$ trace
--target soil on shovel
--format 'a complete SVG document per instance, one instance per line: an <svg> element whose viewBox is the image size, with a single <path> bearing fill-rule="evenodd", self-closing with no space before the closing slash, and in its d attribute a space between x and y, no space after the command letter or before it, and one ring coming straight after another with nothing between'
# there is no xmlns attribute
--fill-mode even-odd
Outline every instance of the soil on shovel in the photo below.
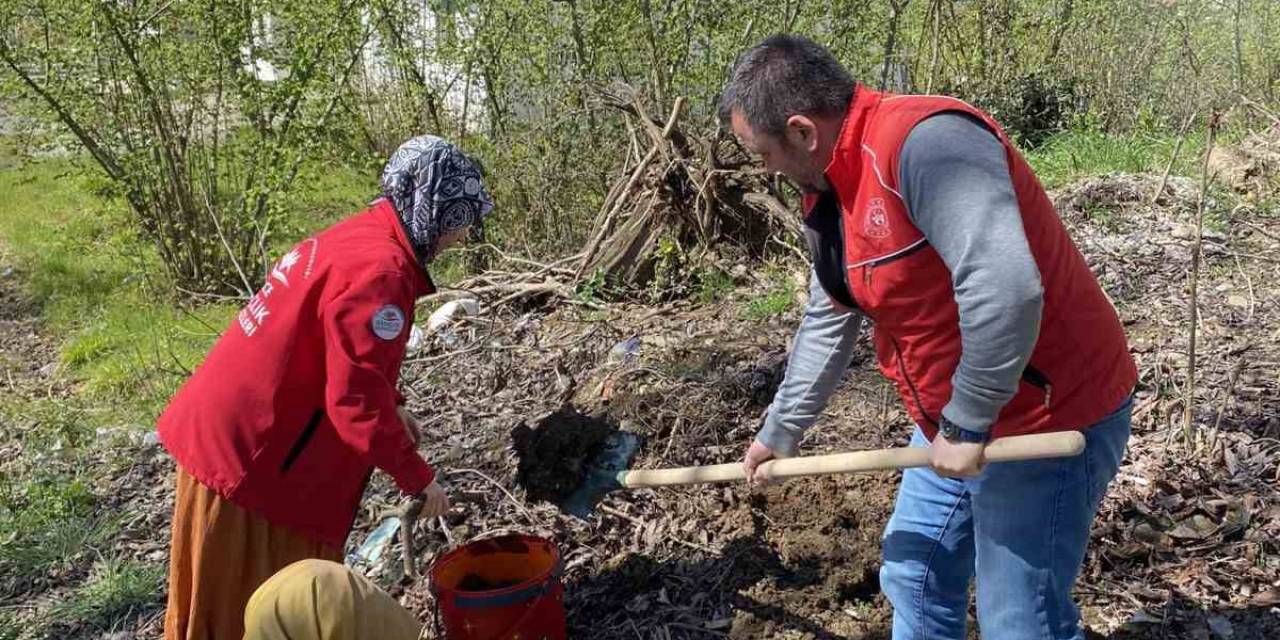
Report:
<svg viewBox="0 0 1280 640"><path fill-rule="evenodd" d="M462 591L475 592L490 591L508 588L519 584L519 581L511 580L498 580L490 581L476 574L466 574L458 584L458 589Z"/></svg>
<svg viewBox="0 0 1280 640"><path fill-rule="evenodd" d="M604 419L583 414L573 407L565 407L541 419L532 428L522 422L511 431L512 446L518 458L517 481L526 491L530 500L560 503L579 487L594 456L599 453L604 441L617 429Z"/></svg>

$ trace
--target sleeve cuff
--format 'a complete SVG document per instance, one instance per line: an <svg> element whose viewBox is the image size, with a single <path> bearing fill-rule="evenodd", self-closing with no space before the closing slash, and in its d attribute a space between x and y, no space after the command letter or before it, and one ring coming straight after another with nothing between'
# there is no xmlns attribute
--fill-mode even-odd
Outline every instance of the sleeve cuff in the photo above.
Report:
<svg viewBox="0 0 1280 640"><path fill-rule="evenodd" d="M434 468L415 452L402 458L396 468L391 474L397 485L405 494L412 496L419 494L436 479L436 473Z"/></svg>
<svg viewBox="0 0 1280 640"><path fill-rule="evenodd" d="M798 442L800 438L780 423L773 419L771 413L766 419L764 424L757 434L756 440L771 450L780 457L793 456L798 448Z"/></svg>
<svg viewBox="0 0 1280 640"><path fill-rule="evenodd" d="M954 395L942 411L942 415L949 421L966 430L982 433L988 432L999 414L1001 407L989 407L990 403L968 399L960 395Z"/></svg>

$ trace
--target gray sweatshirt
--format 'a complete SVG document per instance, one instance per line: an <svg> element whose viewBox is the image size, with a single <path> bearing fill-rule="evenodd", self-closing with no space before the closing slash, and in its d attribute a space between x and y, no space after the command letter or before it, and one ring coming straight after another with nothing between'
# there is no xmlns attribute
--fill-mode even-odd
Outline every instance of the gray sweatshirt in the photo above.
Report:
<svg viewBox="0 0 1280 640"><path fill-rule="evenodd" d="M1027 242L1003 146L991 131L971 116L952 112L929 117L910 131L899 157L899 187L911 218L950 270L959 314L962 354L952 379L953 393L941 414L966 430L988 431L1004 405L1013 397L1038 337L1043 298L1040 275ZM784 379L768 411L757 439L780 455L793 455L804 432L816 422L849 363L863 315L836 307L815 274L810 281L810 297L794 341Z"/></svg>

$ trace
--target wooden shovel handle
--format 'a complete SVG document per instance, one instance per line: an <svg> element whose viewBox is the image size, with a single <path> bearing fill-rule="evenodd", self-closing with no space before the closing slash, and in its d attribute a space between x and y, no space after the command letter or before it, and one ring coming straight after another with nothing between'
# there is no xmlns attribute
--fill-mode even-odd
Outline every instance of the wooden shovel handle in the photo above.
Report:
<svg viewBox="0 0 1280 640"><path fill-rule="evenodd" d="M920 467L928 465L928 450L920 447L903 447L891 449L872 450L826 455L772 460L761 465L761 471L767 478L785 478ZM1084 450L1085 440L1082 433L1074 431L1006 437L991 441L984 450L986 463L1076 456ZM619 479L623 487L650 487L725 482L746 479L741 462L708 466L632 471L621 473Z"/></svg>

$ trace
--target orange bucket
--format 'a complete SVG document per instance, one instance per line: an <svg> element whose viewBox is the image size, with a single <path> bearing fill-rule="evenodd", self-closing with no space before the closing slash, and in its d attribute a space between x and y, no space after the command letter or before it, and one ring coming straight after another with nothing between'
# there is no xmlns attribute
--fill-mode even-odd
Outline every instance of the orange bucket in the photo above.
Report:
<svg viewBox="0 0 1280 640"><path fill-rule="evenodd" d="M436 602L437 635L449 640L565 640L566 624L561 577L563 567L558 549L548 540L526 535L509 535L472 542L444 555L434 562L429 572L430 588Z"/></svg>

